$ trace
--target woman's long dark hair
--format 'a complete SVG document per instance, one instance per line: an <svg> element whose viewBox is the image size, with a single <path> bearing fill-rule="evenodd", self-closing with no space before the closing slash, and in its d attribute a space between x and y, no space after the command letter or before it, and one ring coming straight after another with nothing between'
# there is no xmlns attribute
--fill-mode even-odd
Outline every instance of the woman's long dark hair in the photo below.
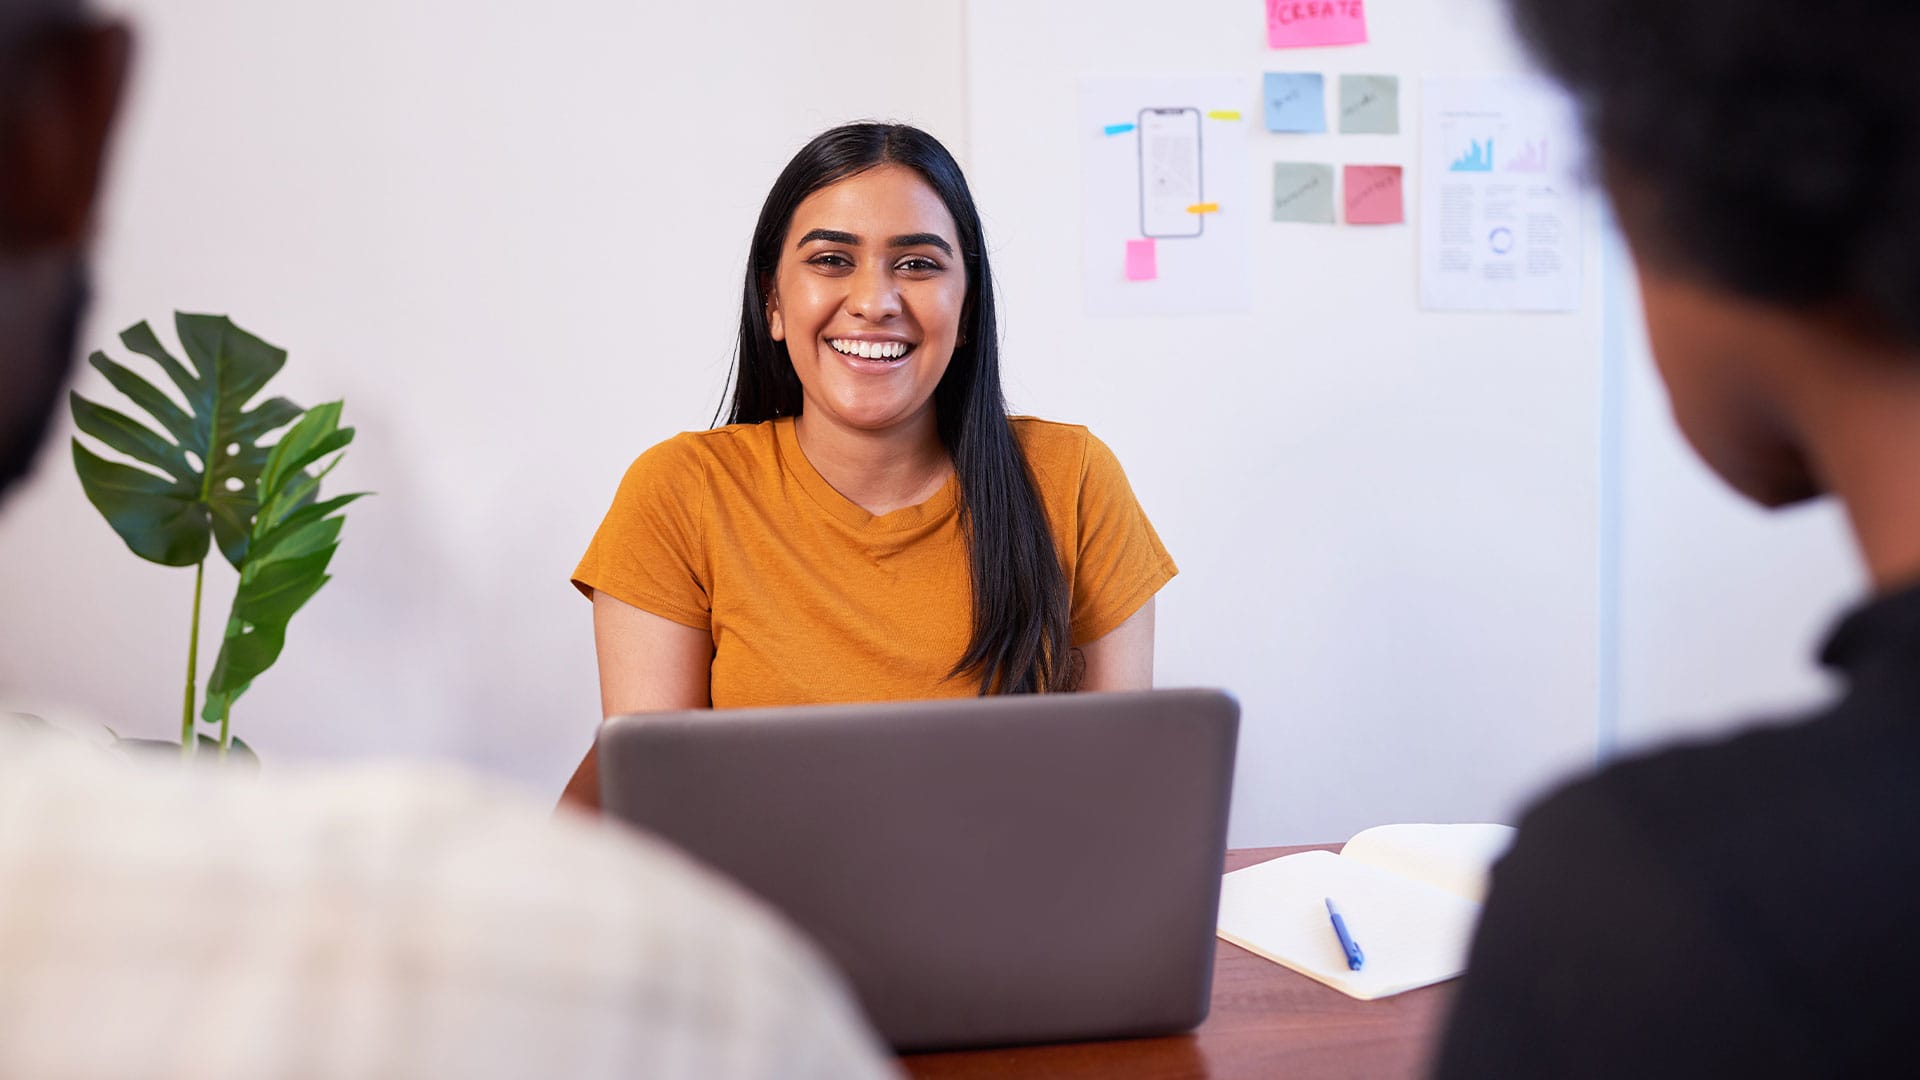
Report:
<svg viewBox="0 0 1920 1080"><path fill-rule="evenodd" d="M893 164L913 169L936 191L954 220L968 283L957 346L934 396L937 429L958 477L960 526L970 555L973 605L971 641L948 677L978 672L981 694L1066 689L1070 678L1069 601L1065 577L1030 470L1009 424L999 373L993 291L980 218L958 163L933 136L908 125L861 123L834 128L813 139L788 163L769 192L753 234L744 284L741 320L728 423L754 423L802 413L802 389L785 347L770 336L767 302L795 208L811 193L878 165Z"/></svg>

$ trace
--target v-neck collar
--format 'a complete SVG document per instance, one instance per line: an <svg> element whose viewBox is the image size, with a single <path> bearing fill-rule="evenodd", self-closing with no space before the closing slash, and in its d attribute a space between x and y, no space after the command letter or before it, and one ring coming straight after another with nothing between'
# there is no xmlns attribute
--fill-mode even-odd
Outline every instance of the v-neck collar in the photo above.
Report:
<svg viewBox="0 0 1920 1080"><path fill-rule="evenodd" d="M854 529L873 532L896 532L915 528L939 519L955 508L958 487L957 474L950 473L947 480L937 492L921 503L897 509L881 515L874 515L842 494L822 477L799 445L794 427L794 417L784 416L772 421L782 467L821 508L836 519Z"/></svg>

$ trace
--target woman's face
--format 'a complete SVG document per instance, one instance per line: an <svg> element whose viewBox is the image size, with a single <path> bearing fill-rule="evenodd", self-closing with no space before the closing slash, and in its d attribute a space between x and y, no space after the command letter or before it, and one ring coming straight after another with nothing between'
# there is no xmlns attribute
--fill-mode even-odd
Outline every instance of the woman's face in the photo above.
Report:
<svg viewBox="0 0 1920 1080"><path fill-rule="evenodd" d="M773 339L784 342L803 390L806 421L870 433L892 433L921 424L933 431L932 396L955 350L968 284L954 220L937 193L911 168L883 164L812 193L797 207L783 242L767 313Z"/></svg>

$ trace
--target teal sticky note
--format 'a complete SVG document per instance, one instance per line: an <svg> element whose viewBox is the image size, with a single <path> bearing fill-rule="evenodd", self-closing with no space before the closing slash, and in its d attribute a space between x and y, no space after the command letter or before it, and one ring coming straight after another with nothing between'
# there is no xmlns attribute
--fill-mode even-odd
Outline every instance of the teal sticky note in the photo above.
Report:
<svg viewBox="0 0 1920 1080"><path fill-rule="evenodd" d="M1399 129L1398 78L1390 75L1341 75L1339 87L1340 132L1351 134L1397 134Z"/></svg>
<svg viewBox="0 0 1920 1080"><path fill-rule="evenodd" d="M1275 132L1302 133L1326 132L1323 76L1318 73L1283 73L1269 72L1264 75L1263 96L1267 131Z"/></svg>
<svg viewBox="0 0 1920 1080"><path fill-rule="evenodd" d="M1334 170L1330 164L1293 162L1277 162L1274 166L1273 179L1272 220L1279 222L1300 222L1322 224L1335 224Z"/></svg>

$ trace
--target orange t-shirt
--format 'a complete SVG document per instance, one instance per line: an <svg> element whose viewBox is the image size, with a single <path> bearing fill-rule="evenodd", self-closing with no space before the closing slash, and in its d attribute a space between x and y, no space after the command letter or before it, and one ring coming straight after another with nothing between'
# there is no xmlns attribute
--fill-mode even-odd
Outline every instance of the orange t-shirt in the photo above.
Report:
<svg viewBox="0 0 1920 1080"><path fill-rule="evenodd" d="M969 643L972 616L970 567L956 512L957 478L926 502L875 517L836 491L816 471L798 446L791 418L681 434L648 450L632 464L572 580L590 598L596 590L680 624L709 631L714 644L710 691L715 708L967 696L977 693L978 676L946 677ZM1083 646L1121 625L1177 572L1109 449L1083 427L1014 416L1010 421L1037 483L1070 591L1072 643Z"/></svg>

